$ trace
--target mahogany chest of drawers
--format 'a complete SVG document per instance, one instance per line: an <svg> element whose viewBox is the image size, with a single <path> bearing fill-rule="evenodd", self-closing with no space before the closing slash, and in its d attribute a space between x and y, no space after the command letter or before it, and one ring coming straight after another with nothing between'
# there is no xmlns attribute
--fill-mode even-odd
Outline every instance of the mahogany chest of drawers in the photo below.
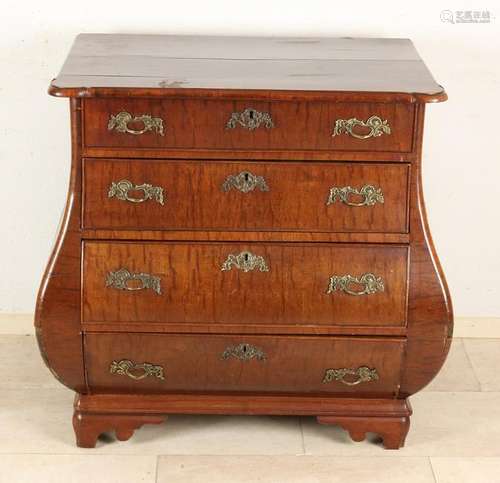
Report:
<svg viewBox="0 0 500 483"><path fill-rule="evenodd" d="M169 413L312 415L321 423L342 425L355 441L364 439L366 431L380 434L386 448L398 448L405 442L411 411L407 398L431 381L445 360L452 336L451 302L427 226L421 186L421 154L425 104L447 99L408 40L188 37L183 36L79 35L60 75L50 84L51 95L71 98L72 167L68 199L57 241L40 289L35 321L41 354L57 379L77 392L73 422L78 446L93 447L100 433L114 429L119 440L128 439L141 424L162 422Z"/></svg>

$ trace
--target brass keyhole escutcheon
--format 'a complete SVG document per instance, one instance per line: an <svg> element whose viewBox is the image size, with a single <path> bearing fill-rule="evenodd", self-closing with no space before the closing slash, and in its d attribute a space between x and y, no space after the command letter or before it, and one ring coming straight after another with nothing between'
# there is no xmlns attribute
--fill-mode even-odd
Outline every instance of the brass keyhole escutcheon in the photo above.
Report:
<svg viewBox="0 0 500 483"><path fill-rule="evenodd" d="M246 273L254 270L258 270L261 272L268 272L269 268L264 258L247 251L243 251L238 254L229 254L224 262L221 267L221 271L230 271L233 267Z"/></svg>
<svg viewBox="0 0 500 483"><path fill-rule="evenodd" d="M248 343L241 343L235 346L228 346L224 351L221 357L225 360L232 358L238 359L242 361L248 361L255 358L260 361L266 361L266 356L264 352L261 348L254 346Z"/></svg>
<svg viewBox="0 0 500 483"><path fill-rule="evenodd" d="M227 192L233 189L237 190L243 193L248 193L253 191L258 188L260 191L265 192L269 191L269 188L265 181L264 177L255 175L247 171L243 171L236 175L229 175L224 182L221 187L222 191Z"/></svg>
<svg viewBox="0 0 500 483"><path fill-rule="evenodd" d="M240 112L233 112L226 124L226 129L233 129L238 126L251 131L260 127L263 126L267 129L274 128L274 124L270 113L256 110L252 108L247 108Z"/></svg>

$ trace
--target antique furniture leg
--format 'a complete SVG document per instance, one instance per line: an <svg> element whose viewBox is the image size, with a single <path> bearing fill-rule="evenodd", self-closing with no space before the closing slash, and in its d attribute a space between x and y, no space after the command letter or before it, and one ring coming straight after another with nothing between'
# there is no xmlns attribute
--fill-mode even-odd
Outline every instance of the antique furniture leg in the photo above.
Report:
<svg viewBox="0 0 500 483"><path fill-rule="evenodd" d="M398 417L368 417L328 416L320 416L316 418L320 424L331 425L338 425L348 431L353 441L359 442L364 440L367 432L377 433L382 438L385 449L398 449L404 445L405 439L410 427L410 416Z"/></svg>
<svg viewBox="0 0 500 483"><path fill-rule="evenodd" d="M103 433L115 430L117 440L124 441L130 439L134 432L145 424L161 424L166 420L166 416L154 414L129 414L95 413L82 411L78 409L78 403L79 397L77 396L75 402L75 408L73 416L73 426L75 433L77 446L84 448L95 448L98 437Z"/></svg>
<svg viewBox="0 0 500 483"><path fill-rule="evenodd" d="M329 425L338 425L348 431L351 438L357 442L364 440L368 432L379 434L383 441L383 446L387 449L398 449L404 445L405 439L410 427L410 416L412 412L411 407L408 400L395 400L391 402L390 407L381 403L373 404L368 398L363 405L363 400L359 404L359 411L355 414L346 414L341 412L337 415L326 415L318 416L317 420L320 424ZM365 406L364 410L361 408Z"/></svg>

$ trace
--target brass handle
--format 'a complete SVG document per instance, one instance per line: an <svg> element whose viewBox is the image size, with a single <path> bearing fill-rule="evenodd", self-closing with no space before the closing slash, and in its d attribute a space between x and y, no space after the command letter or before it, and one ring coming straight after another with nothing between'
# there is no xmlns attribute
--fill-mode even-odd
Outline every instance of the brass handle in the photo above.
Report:
<svg viewBox="0 0 500 483"><path fill-rule="evenodd" d="M161 294L161 281L160 277L151 275L146 273L130 273L126 268L122 268L117 271L108 273L106 281L106 286L120 290L134 291L147 289L151 289L159 295ZM140 282L140 286L129 285L129 281L136 281Z"/></svg>
<svg viewBox="0 0 500 483"><path fill-rule="evenodd" d="M349 206L359 207L364 206L373 206L378 202L382 204L384 203L384 196L381 188L378 188L372 185L364 185L361 189L357 189L350 186L342 187L331 187L327 201L327 205L333 204L334 202L339 201ZM353 201L350 197L351 195L360 196L364 198L362 201Z"/></svg>
<svg viewBox="0 0 500 483"><path fill-rule="evenodd" d="M248 130L253 130L263 125L268 129L274 128L274 124L270 114L267 112L262 112L249 107L240 112L233 112L226 124L226 129L235 129L238 125Z"/></svg>
<svg viewBox="0 0 500 483"><path fill-rule="evenodd" d="M371 369L368 367L364 366L357 369L348 368L326 369L322 383L329 383L333 381L339 381L348 386L354 386L364 382L376 381L380 378L376 369ZM355 379L346 379L346 376L354 376Z"/></svg>
<svg viewBox="0 0 500 483"><path fill-rule="evenodd" d="M163 367L159 365L155 365L148 363L136 363L130 360L125 359L118 361L112 361L109 369L111 374L124 375L136 380L140 380L150 376L163 380L165 380ZM142 371L137 374L136 371Z"/></svg>
<svg viewBox="0 0 500 483"><path fill-rule="evenodd" d="M330 294L336 291L342 291L347 294L357 296L373 294L375 293L384 291L384 283L381 277L378 277L371 273L366 273L358 278L349 274L341 276L333 275L330 279L328 289L326 293ZM354 290L350 288L352 283L364 286L361 290Z"/></svg>
<svg viewBox="0 0 500 483"><path fill-rule="evenodd" d="M344 133L358 139L367 139L373 137L378 137L384 134L391 134L391 129L387 120L383 120L377 116L372 116L366 121L358 120L357 118L345 119L336 119L335 125L332 137L339 135ZM364 128L368 128L369 132L361 135L353 130L358 126Z"/></svg>
<svg viewBox="0 0 500 483"><path fill-rule="evenodd" d="M265 354L263 350L250 344L242 343L236 346L228 346L224 351L222 355L222 359L226 360L232 357L245 361L255 358L263 362L266 358Z"/></svg>
<svg viewBox="0 0 500 483"><path fill-rule="evenodd" d="M255 255L248 251L244 251L236 255L230 253L227 258L222 265L221 271L227 271L231 270L233 266L237 269L241 270L245 273L257 269L262 272L268 272L269 270L265 260L262 256Z"/></svg>
<svg viewBox="0 0 500 483"><path fill-rule="evenodd" d="M234 189L238 190L243 193L247 193L256 189L257 187L261 191L266 192L270 190L265 180L262 176L257 176L247 171L243 171L237 175L229 175L224 182L221 187L223 191L227 192L234 188Z"/></svg>
<svg viewBox="0 0 500 483"><path fill-rule="evenodd" d="M108 192L108 198L116 197L117 199L134 203L141 203L149 200L153 200L164 206L164 195L163 188L146 183L139 185L135 185L128 180L125 179L117 182L112 182ZM143 191L143 196L140 198L129 196L130 191Z"/></svg>
<svg viewBox="0 0 500 483"><path fill-rule="evenodd" d="M114 130L121 133L126 133L134 135L140 135L150 131L152 131L164 137L164 132L163 119L146 114L134 117L133 115L126 111L122 111L115 115L110 115L110 118L108 122L108 130L110 131ZM132 123L143 123L143 128L139 130L130 129L127 124Z"/></svg>

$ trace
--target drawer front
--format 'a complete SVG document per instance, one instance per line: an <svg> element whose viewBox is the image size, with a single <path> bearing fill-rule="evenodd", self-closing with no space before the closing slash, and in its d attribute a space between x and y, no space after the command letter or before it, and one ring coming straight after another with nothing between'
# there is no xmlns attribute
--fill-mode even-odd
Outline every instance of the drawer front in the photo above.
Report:
<svg viewBox="0 0 500 483"><path fill-rule="evenodd" d="M186 229L227 230L371 232L407 232L408 165L340 163L273 163L205 161L142 161L86 159L84 163L84 226L88 228L181 230Z"/></svg>
<svg viewBox="0 0 500 483"><path fill-rule="evenodd" d="M407 266L408 248L403 246L373 245L253 243L179 243L85 242L83 272L83 322L205 323L214 324L284 324L322 326L328 325L355 326L404 326L406 318Z"/></svg>
<svg viewBox="0 0 500 483"><path fill-rule="evenodd" d="M276 150L334 150L408 152L412 150L414 108L412 104L390 103L286 102L282 101L258 102L241 100L229 101L198 99L149 99L93 98L84 100L84 144L89 147L165 149Z"/></svg>
<svg viewBox="0 0 500 483"><path fill-rule="evenodd" d="M204 392L211 391L253 391L301 393L353 393L394 395L397 391L405 342L397 339L339 338L285 336L284 337L205 335L119 334L85 334L86 364L89 383L92 391L109 392L125 391L138 393L188 391Z"/></svg>

